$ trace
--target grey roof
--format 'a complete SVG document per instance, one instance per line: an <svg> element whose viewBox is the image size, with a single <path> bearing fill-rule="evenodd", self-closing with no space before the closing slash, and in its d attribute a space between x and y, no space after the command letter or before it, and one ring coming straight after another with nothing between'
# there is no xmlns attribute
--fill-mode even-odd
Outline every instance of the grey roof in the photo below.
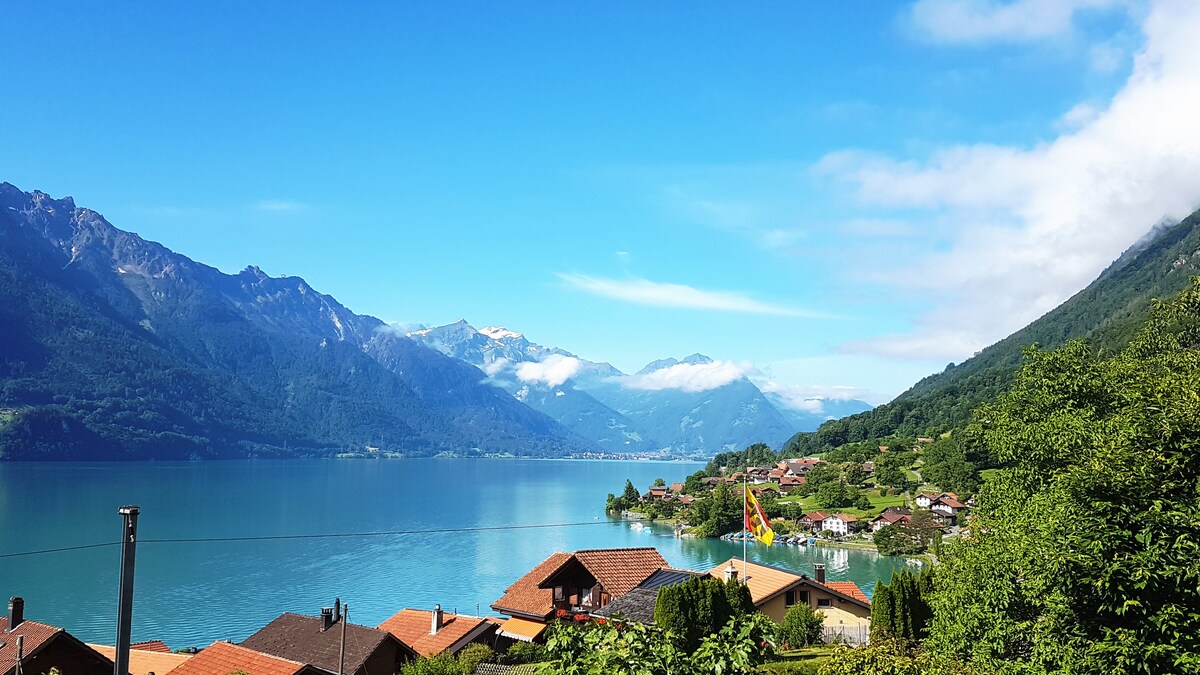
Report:
<svg viewBox="0 0 1200 675"><path fill-rule="evenodd" d="M654 613L657 597L657 589L651 589L638 587L611 602L607 605L591 613L593 617L609 618L620 617L624 619L646 624L654 624Z"/></svg>
<svg viewBox="0 0 1200 675"><path fill-rule="evenodd" d="M314 666L336 674L338 668L342 626L338 623L328 629L322 629L323 618L284 613L242 642L241 646L270 655ZM378 649L394 644L392 648L393 653L403 650L415 654L411 649L401 643L388 632L346 622L345 673L355 673L361 670Z"/></svg>
<svg viewBox="0 0 1200 675"><path fill-rule="evenodd" d="M656 590L661 587L682 584L691 578L705 576L705 573L688 570L683 570L666 567L663 567L638 584L637 588Z"/></svg>
<svg viewBox="0 0 1200 675"><path fill-rule="evenodd" d="M701 572L662 567L629 592L614 600L604 607L591 613L594 617L611 618L619 616L624 619L646 624L653 624L658 588L682 584L692 578L707 576Z"/></svg>

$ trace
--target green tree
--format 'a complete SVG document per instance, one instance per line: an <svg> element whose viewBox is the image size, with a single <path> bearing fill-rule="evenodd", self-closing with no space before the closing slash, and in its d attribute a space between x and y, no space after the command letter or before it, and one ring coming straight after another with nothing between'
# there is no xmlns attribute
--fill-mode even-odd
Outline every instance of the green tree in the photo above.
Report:
<svg viewBox="0 0 1200 675"><path fill-rule="evenodd" d="M786 612L781 632L784 640L793 648L821 643L823 624L825 617L823 613L815 610L808 602L801 602L791 606Z"/></svg>
<svg viewBox="0 0 1200 675"><path fill-rule="evenodd" d="M657 626L677 636L679 648L689 652L697 648L704 637L716 632L732 618L754 611L748 588L742 583L737 581L727 582L709 577L694 577L681 584L662 587L658 590L654 615Z"/></svg>
<svg viewBox="0 0 1200 675"><path fill-rule="evenodd" d="M854 497L844 484L838 481L831 481L823 484L817 489L814 497L814 501L817 506L823 509L849 507L854 501Z"/></svg>
<svg viewBox="0 0 1200 675"><path fill-rule="evenodd" d="M846 465L844 476L847 484L852 485L862 485L866 479L866 473L862 468L861 463L851 463Z"/></svg>
<svg viewBox="0 0 1200 675"><path fill-rule="evenodd" d="M1037 672L1106 673L1176 673L1200 671L1200 568L1200 507L1197 488L1200 470L1200 293L1194 286L1171 302L1156 304L1144 329L1121 354L1103 355L1076 341L1052 352L1031 348L1010 392L976 411L969 433L985 445L1001 468L984 482L968 539L947 549L938 575L929 648L989 668Z"/></svg>
<svg viewBox="0 0 1200 675"><path fill-rule="evenodd" d="M662 487L666 485L664 478L658 477L660 478L655 478L652 485L655 487Z"/></svg>
<svg viewBox="0 0 1200 675"><path fill-rule="evenodd" d="M623 491L622 497L627 508L638 503L640 499L641 494L628 478Z"/></svg>

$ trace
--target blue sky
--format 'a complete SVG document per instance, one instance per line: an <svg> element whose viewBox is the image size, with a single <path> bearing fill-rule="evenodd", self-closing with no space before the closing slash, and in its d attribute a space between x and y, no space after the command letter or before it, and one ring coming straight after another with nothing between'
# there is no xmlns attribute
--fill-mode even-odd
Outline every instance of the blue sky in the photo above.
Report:
<svg viewBox="0 0 1200 675"><path fill-rule="evenodd" d="M0 25L0 180L77 200L120 226L229 273L255 263L270 275L300 275L353 310L398 323L501 325L629 372L661 357L703 352L788 395L860 396L877 403L1017 329L1070 296L1160 218L1187 215L1200 197L1200 131L1185 111L1198 101L1197 2L923 0L913 3L156 3L7 7Z"/></svg>

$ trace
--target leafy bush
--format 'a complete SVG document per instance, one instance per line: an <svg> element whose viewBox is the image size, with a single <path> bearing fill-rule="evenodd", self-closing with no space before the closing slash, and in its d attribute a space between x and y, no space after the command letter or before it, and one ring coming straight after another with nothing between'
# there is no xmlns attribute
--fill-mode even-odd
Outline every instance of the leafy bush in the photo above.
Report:
<svg viewBox="0 0 1200 675"><path fill-rule="evenodd" d="M461 650L458 655L458 660L463 672L468 674L474 673L479 664L490 662L495 658L495 652L486 645L478 643L473 643Z"/></svg>
<svg viewBox="0 0 1200 675"><path fill-rule="evenodd" d="M789 646L793 648L815 644L821 641L824 614L815 610L806 601L792 605L785 616L782 628L782 636Z"/></svg>

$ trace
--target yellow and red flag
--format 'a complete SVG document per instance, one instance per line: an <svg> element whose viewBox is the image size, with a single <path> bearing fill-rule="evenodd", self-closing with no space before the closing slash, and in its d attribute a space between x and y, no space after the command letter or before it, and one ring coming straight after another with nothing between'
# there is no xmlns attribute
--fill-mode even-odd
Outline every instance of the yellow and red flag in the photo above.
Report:
<svg viewBox="0 0 1200 675"><path fill-rule="evenodd" d="M749 489L744 489L744 522L746 530L766 545L771 545L775 536L764 511L753 494Z"/></svg>

